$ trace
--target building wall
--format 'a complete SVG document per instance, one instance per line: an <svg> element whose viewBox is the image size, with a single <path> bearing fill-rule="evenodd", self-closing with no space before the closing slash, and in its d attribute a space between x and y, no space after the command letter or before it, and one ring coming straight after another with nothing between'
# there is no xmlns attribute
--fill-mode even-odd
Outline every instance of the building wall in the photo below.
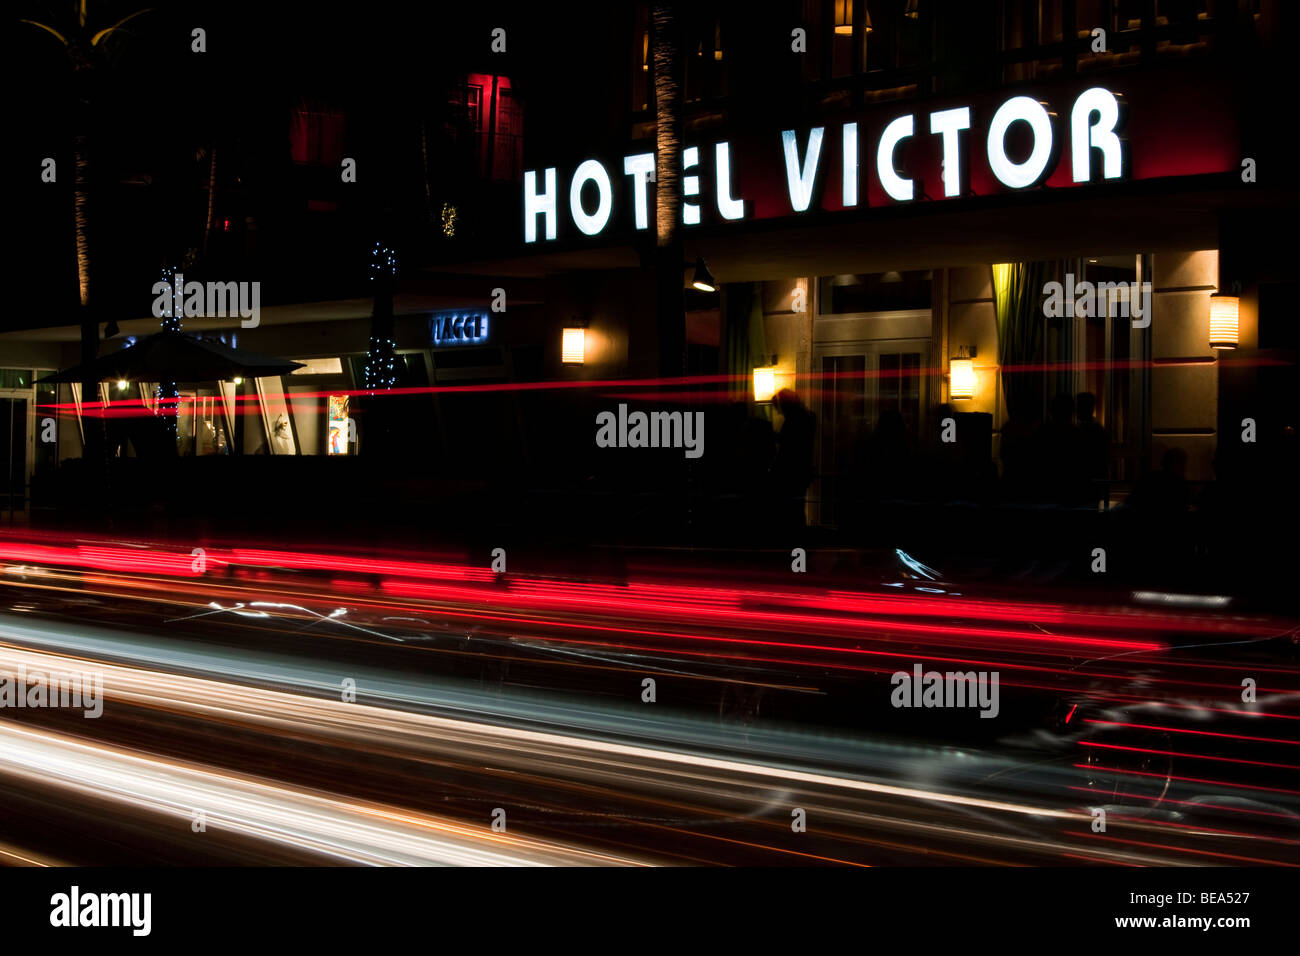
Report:
<svg viewBox="0 0 1300 956"><path fill-rule="evenodd" d="M1219 254L1216 249L1176 253L1160 253L1153 255L1153 310L1151 336L1153 368L1151 378L1151 467L1158 468L1167 449L1177 446L1188 454L1187 478L1195 482L1214 479L1213 461L1217 442L1218 394L1218 355L1209 346L1209 297L1217 290L1219 279Z"/></svg>
<svg viewBox="0 0 1300 956"><path fill-rule="evenodd" d="M963 346L974 346L976 350L974 365L976 377L976 389L973 399L960 401L955 407L957 411L993 413L995 429L1001 426L1002 413L996 318L991 266L983 265L947 269L947 340L939 354L942 380L941 401L949 401L947 361Z"/></svg>
<svg viewBox="0 0 1300 956"><path fill-rule="evenodd" d="M811 290L812 282L807 276L798 278L773 280L761 283L762 304L766 352L777 357L776 388L792 388L797 392L807 392L811 386L811 351L814 306ZM801 303L803 311L794 311Z"/></svg>
<svg viewBox="0 0 1300 956"><path fill-rule="evenodd" d="M656 326L653 284L647 276L634 269L604 272L557 275L546 280L545 336L542 341L544 370L547 379L580 380L631 377L652 377L658 374L658 335ZM560 364L562 329L574 323L586 326L586 356L583 366L568 366Z"/></svg>

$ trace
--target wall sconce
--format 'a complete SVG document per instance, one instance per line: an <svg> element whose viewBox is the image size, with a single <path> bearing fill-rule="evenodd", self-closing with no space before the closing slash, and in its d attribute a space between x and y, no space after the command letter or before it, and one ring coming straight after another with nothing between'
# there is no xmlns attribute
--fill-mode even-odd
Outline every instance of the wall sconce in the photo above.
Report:
<svg viewBox="0 0 1300 956"><path fill-rule="evenodd" d="M1209 330L1209 346L1213 349L1234 349L1238 347L1239 333L1239 296L1216 293L1210 297Z"/></svg>
<svg viewBox="0 0 1300 956"><path fill-rule="evenodd" d="M237 376L232 379L232 383L237 386L242 385L244 380L243 377Z"/></svg>
<svg viewBox="0 0 1300 956"><path fill-rule="evenodd" d="M959 349L958 356L950 359L950 400L964 400L973 398L976 386L976 379L973 362L976 352L975 346L964 346Z"/></svg>
<svg viewBox="0 0 1300 956"><path fill-rule="evenodd" d="M697 257L694 265L695 271L692 284L695 289L705 292L716 292L716 281L702 257Z"/></svg>
<svg viewBox="0 0 1300 956"><path fill-rule="evenodd" d="M122 379L117 381L117 387L119 391L125 391L128 386L128 380Z"/></svg>
<svg viewBox="0 0 1300 956"><path fill-rule="evenodd" d="M582 327L565 327L562 332L561 363L567 365L582 365L585 361L585 337L586 329Z"/></svg>
<svg viewBox="0 0 1300 956"><path fill-rule="evenodd" d="M768 403L772 401L777 389L776 374L777 356L773 354L770 366L754 367L753 372L753 381L754 399L756 403Z"/></svg>
<svg viewBox="0 0 1300 956"><path fill-rule="evenodd" d="M835 0L834 7L834 32L838 35L852 36L853 5L852 0Z"/></svg>

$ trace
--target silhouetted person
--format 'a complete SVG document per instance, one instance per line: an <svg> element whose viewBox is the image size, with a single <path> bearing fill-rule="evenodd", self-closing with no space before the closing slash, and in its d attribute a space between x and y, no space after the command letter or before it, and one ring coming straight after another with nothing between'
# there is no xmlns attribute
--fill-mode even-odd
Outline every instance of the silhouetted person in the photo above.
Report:
<svg viewBox="0 0 1300 956"><path fill-rule="evenodd" d="M805 527L805 496L812 479L815 438L815 417L791 389L782 389L775 397L776 406L783 418L783 424L776 437L777 449L771 468L773 489L784 524L791 528Z"/></svg>
<svg viewBox="0 0 1300 956"><path fill-rule="evenodd" d="M1068 394L1057 394L1052 400L1048 421L1039 429L1036 444L1041 487L1040 491L1047 500L1059 503L1070 501L1076 494L1073 487L1077 481L1076 466L1076 434L1072 421L1075 404Z"/></svg>
<svg viewBox="0 0 1300 956"><path fill-rule="evenodd" d="M761 535L763 531L761 524L754 521L754 514L768 511L772 504L773 491L769 471L776 453L776 438L771 423L765 419L750 415L746 405L741 404L733 411L739 423L728 463L727 493L736 496L733 510L726 520L730 525L729 532L733 540L755 541L754 535Z"/></svg>
<svg viewBox="0 0 1300 956"><path fill-rule="evenodd" d="M1104 483L1108 477L1109 438L1104 427L1094 418L1096 397L1091 392L1082 392L1076 398L1076 410L1078 421L1078 438L1079 466L1082 475L1088 482L1088 500L1095 502L1104 496Z"/></svg>
<svg viewBox="0 0 1300 956"><path fill-rule="evenodd" d="M1003 425L1000 432L999 453L1003 466L1003 481L1006 497L1012 500L1022 500L1032 496L1036 479L1035 446L1036 426L1031 420L1013 417Z"/></svg>

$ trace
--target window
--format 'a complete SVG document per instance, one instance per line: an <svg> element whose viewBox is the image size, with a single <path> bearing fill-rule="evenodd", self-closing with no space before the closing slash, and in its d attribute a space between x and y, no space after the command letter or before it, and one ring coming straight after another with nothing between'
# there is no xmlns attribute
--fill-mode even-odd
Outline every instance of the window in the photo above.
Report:
<svg viewBox="0 0 1300 956"><path fill-rule="evenodd" d="M492 178L497 181L513 181L521 178L523 162L523 110L511 89L505 87L498 90L498 109L493 156Z"/></svg>
<svg viewBox="0 0 1300 956"><path fill-rule="evenodd" d="M915 435L919 427L921 412L921 352L906 352L902 353L882 353L879 357L878 416L885 413L897 413L902 419L908 433Z"/></svg>
<svg viewBox="0 0 1300 956"><path fill-rule="evenodd" d="M830 25L829 41L831 46L831 72L833 77L844 77L860 71L860 62L855 70L854 51L863 26L855 20L854 0L833 0L833 14ZM865 6L864 0L859 0L858 6Z"/></svg>
<svg viewBox="0 0 1300 956"><path fill-rule="evenodd" d="M643 112L649 108L652 97L652 74L649 4L637 3L635 10L633 28L633 36L636 40L632 46L630 91L631 95L631 107L634 112Z"/></svg>
<svg viewBox="0 0 1300 956"><path fill-rule="evenodd" d="M297 110L292 119L290 138L291 158L294 163L307 165L336 166L341 162L343 154L344 117L342 113L322 108L309 107Z"/></svg>
<svg viewBox="0 0 1300 956"><path fill-rule="evenodd" d="M1101 297L1094 296L1092 309L1076 307L1076 316L1046 317L1045 357L1048 365L1044 403L1047 408L1055 395L1065 395L1075 399L1084 392L1093 395L1095 402L1094 418L1104 428L1110 443L1108 470L1111 479L1132 480L1138 473L1144 455L1143 446L1147 429L1145 396L1149 387L1149 328L1134 327L1138 310L1150 309L1150 298L1140 299L1143 281L1151 279L1150 257L1128 255L1098 256L1061 262L1052 280L1068 284L1070 274L1078 296L1089 282L1094 292L1106 283L1106 309L1100 309Z"/></svg>
<svg viewBox="0 0 1300 956"><path fill-rule="evenodd" d="M723 36L723 26L720 18L701 14L682 22L682 52L685 77L684 98L687 103L713 99L725 94L725 84Z"/></svg>
<svg viewBox="0 0 1300 956"><path fill-rule="evenodd" d="M449 113L448 131L450 138L468 152L464 161L471 162L478 175L496 181L514 181L522 176L523 130L522 107L512 91L510 77L478 74L470 74L462 85L453 89L448 97Z"/></svg>
<svg viewBox="0 0 1300 956"><path fill-rule="evenodd" d="M932 273L928 270L914 271L894 271L878 274L845 274L819 278L820 312L825 315L834 315L922 309L930 309L932 298Z"/></svg>
<svg viewBox="0 0 1300 956"><path fill-rule="evenodd" d="M1002 51L1010 56L1004 58L1002 82L1012 83L1051 76L1061 71L1063 62L1059 45L1064 39L1065 26L1062 17L1062 4L1037 0L1007 0L1003 6ZM1081 26L1088 20L1082 9L1087 6L1087 0L1080 0L1079 22ZM1087 37L1091 26L1082 33ZM1055 47L1050 52L1043 47Z"/></svg>

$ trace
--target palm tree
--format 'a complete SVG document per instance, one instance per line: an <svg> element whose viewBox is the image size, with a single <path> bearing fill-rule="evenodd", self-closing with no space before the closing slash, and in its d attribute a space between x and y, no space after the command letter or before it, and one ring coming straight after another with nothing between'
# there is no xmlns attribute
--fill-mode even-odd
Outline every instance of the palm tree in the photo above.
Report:
<svg viewBox="0 0 1300 956"><path fill-rule="evenodd" d="M651 49L656 115L656 272L661 374L668 376L682 375L685 370L685 309L682 275L684 251L681 233L682 184L681 179L681 148L684 135L684 120L682 96L683 65L680 53L680 26L676 4L670 0L654 3L651 14Z"/></svg>
<svg viewBox="0 0 1300 956"><path fill-rule="evenodd" d="M112 45L109 41L123 33L125 24L153 8L138 10L97 31L89 22L87 0L78 0L75 23L54 25L30 19L19 20L43 30L61 43L73 69L76 95L74 205L74 216L81 322L81 360L87 364L97 357L99 341L98 324L91 309L90 255L88 198L90 177L89 131L95 82L98 72L111 63ZM88 401L98 383L82 383L84 400ZM103 426L97 424L87 437L98 438Z"/></svg>
<svg viewBox="0 0 1300 956"><path fill-rule="evenodd" d="M208 159L208 184L207 189L208 201L205 226L201 248L201 253L206 256L209 249L210 240L215 228L215 199L217 179L217 146L214 138L210 145L201 146L196 149L195 158L198 163Z"/></svg>

